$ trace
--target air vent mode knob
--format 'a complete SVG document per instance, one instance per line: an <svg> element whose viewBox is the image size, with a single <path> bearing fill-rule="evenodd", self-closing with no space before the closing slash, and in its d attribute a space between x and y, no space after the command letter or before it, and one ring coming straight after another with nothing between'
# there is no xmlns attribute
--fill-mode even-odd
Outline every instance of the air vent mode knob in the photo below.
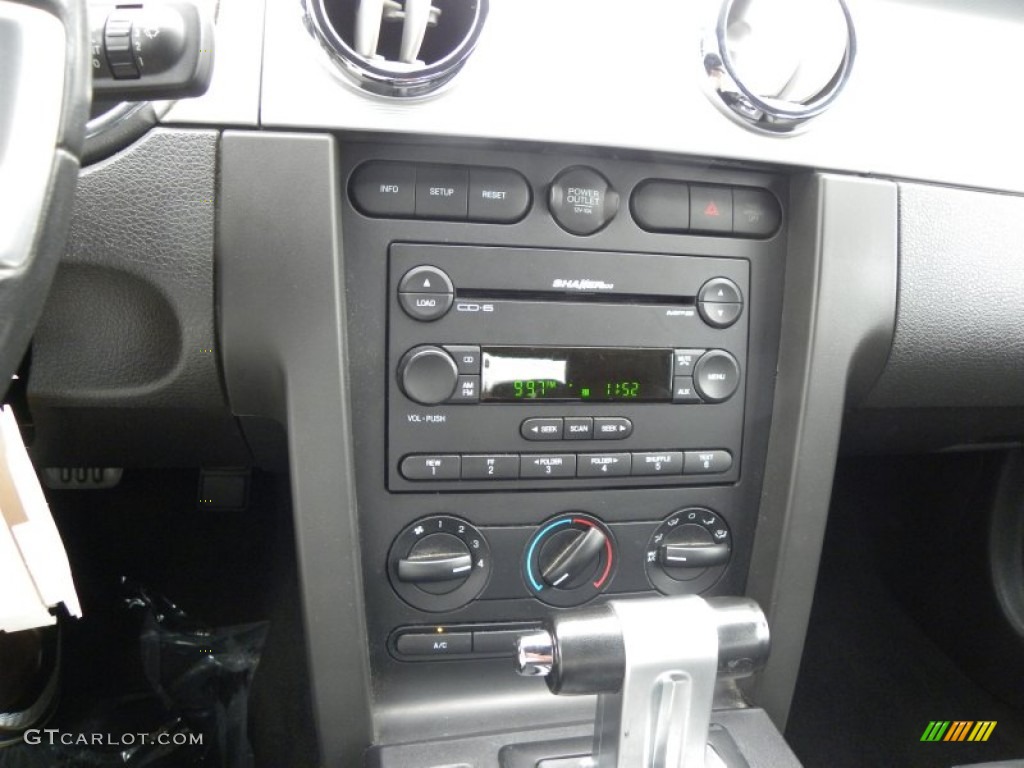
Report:
<svg viewBox="0 0 1024 768"><path fill-rule="evenodd" d="M730 116L749 127L774 134L793 133L827 110L841 93L851 73L856 51L856 39L853 23L845 0L724 0L717 17L706 33L701 52L712 100Z"/></svg>

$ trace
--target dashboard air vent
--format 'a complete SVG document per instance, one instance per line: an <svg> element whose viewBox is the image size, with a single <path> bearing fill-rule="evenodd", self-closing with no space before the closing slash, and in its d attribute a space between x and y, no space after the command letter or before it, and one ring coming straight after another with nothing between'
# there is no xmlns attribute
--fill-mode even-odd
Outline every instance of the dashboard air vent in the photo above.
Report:
<svg viewBox="0 0 1024 768"><path fill-rule="evenodd" d="M475 47L488 10L488 0L320 0L304 0L308 26L342 72L360 88L377 95L410 98L428 95L445 85L460 71Z"/></svg>
<svg viewBox="0 0 1024 768"><path fill-rule="evenodd" d="M856 51L856 39L852 20L845 0L724 0L716 19L705 36L702 47L702 62L712 100L731 117L752 128L774 134L794 133L830 107L842 91L851 73Z"/></svg>

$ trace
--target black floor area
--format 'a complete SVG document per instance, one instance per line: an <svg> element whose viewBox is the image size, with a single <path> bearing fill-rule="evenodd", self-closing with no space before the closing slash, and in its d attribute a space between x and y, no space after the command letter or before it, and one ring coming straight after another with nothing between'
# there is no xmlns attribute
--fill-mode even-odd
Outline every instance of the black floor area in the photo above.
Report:
<svg viewBox="0 0 1024 768"><path fill-rule="evenodd" d="M998 680L1004 692L1024 683L1024 645L1015 654L993 649L990 638L999 628L988 606L992 596L985 593L984 518L998 471L998 456L977 455L915 459L881 458L840 461L822 564L801 671L786 736L807 768L939 768L986 761L1024 759L1024 698L1000 699L978 682L971 656L989 656L979 669L1001 669L1014 680ZM920 742L923 732L931 720L994 720L998 723L987 743Z"/></svg>
<svg viewBox="0 0 1024 768"><path fill-rule="evenodd" d="M118 488L104 491L48 492L47 497L66 546L85 618L63 622L63 669L59 709L47 726L77 733L149 732L168 711L163 693L155 696L146 667L156 662L140 650L140 633L147 610L126 607L124 577L169 600L188 614L188 624L212 629L211 646L221 636L218 660L241 661L248 648L237 648L232 656L221 628L267 621L265 638L248 699L247 731L257 766L312 766L317 765L301 626L301 614L286 480L268 475L254 475L248 510L227 512L200 508L197 497L198 473L194 471L128 471ZM196 670L206 688L224 685L231 675L215 677L202 669L206 660L168 633L157 661L166 667L173 663ZM26 744L0 751L0 766L38 766L43 752ZM224 747L213 756L184 764L208 768L242 764L225 762L222 755L239 751ZM183 764L174 757L141 764L158 768ZM96 765L107 765L107 754Z"/></svg>

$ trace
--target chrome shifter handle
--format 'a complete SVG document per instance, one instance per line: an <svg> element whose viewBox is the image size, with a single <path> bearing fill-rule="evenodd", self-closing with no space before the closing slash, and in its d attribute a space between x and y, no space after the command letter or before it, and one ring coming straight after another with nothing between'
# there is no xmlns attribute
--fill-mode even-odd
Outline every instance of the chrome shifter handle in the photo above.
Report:
<svg viewBox="0 0 1024 768"><path fill-rule="evenodd" d="M546 676L550 674L554 661L554 641L551 634L543 629L534 633L520 637L517 644L516 669L517 674L528 677L541 676Z"/></svg>
<svg viewBox="0 0 1024 768"><path fill-rule="evenodd" d="M769 653L769 632L764 614L754 601L744 598L714 598L706 601L695 596L618 601L554 616L546 629L522 637L518 644L516 670L522 676L544 676L551 692L560 695L599 694L593 754L598 768L699 768L722 763L707 745L715 679L743 677L763 667Z"/></svg>

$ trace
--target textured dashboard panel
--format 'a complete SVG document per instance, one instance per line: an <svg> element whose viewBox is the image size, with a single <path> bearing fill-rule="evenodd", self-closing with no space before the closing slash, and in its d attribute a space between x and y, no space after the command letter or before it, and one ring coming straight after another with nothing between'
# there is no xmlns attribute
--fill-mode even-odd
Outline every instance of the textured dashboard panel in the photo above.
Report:
<svg viewBox="0 0 1024 768"><path fill-rule="evenodd" d="M864 404L869 407L1024 406L1024 197L991 194L903 183L899 191L900 221L900 280L896 330L891 354L886 368Z"/></svg>
<svg viewBox="0 0 1024 768"><path fill-rule="evenodd" d="M68 243L34 341L29 396L43 444L98 448L110 456L120 444L123 452L147 460L137 452L147 433L158 432L165 439L147 441L154 446L150 459L160 455L160 446L182 441L181 455L163 454L168 461L191 463L213 458L200 451L185 452L186 444L213 445L233 428L220 379L214 320L214 199L217 135L216 131L158 129L122 153L85 170L80 177ZM108 430L110 409L126 411L126 416L116 421L111 441L90 440L90 429ZM158 411L178 413L174 419L161 419L159 429L149 418ZM242 443L230 440L232 457Z"/></svg>

